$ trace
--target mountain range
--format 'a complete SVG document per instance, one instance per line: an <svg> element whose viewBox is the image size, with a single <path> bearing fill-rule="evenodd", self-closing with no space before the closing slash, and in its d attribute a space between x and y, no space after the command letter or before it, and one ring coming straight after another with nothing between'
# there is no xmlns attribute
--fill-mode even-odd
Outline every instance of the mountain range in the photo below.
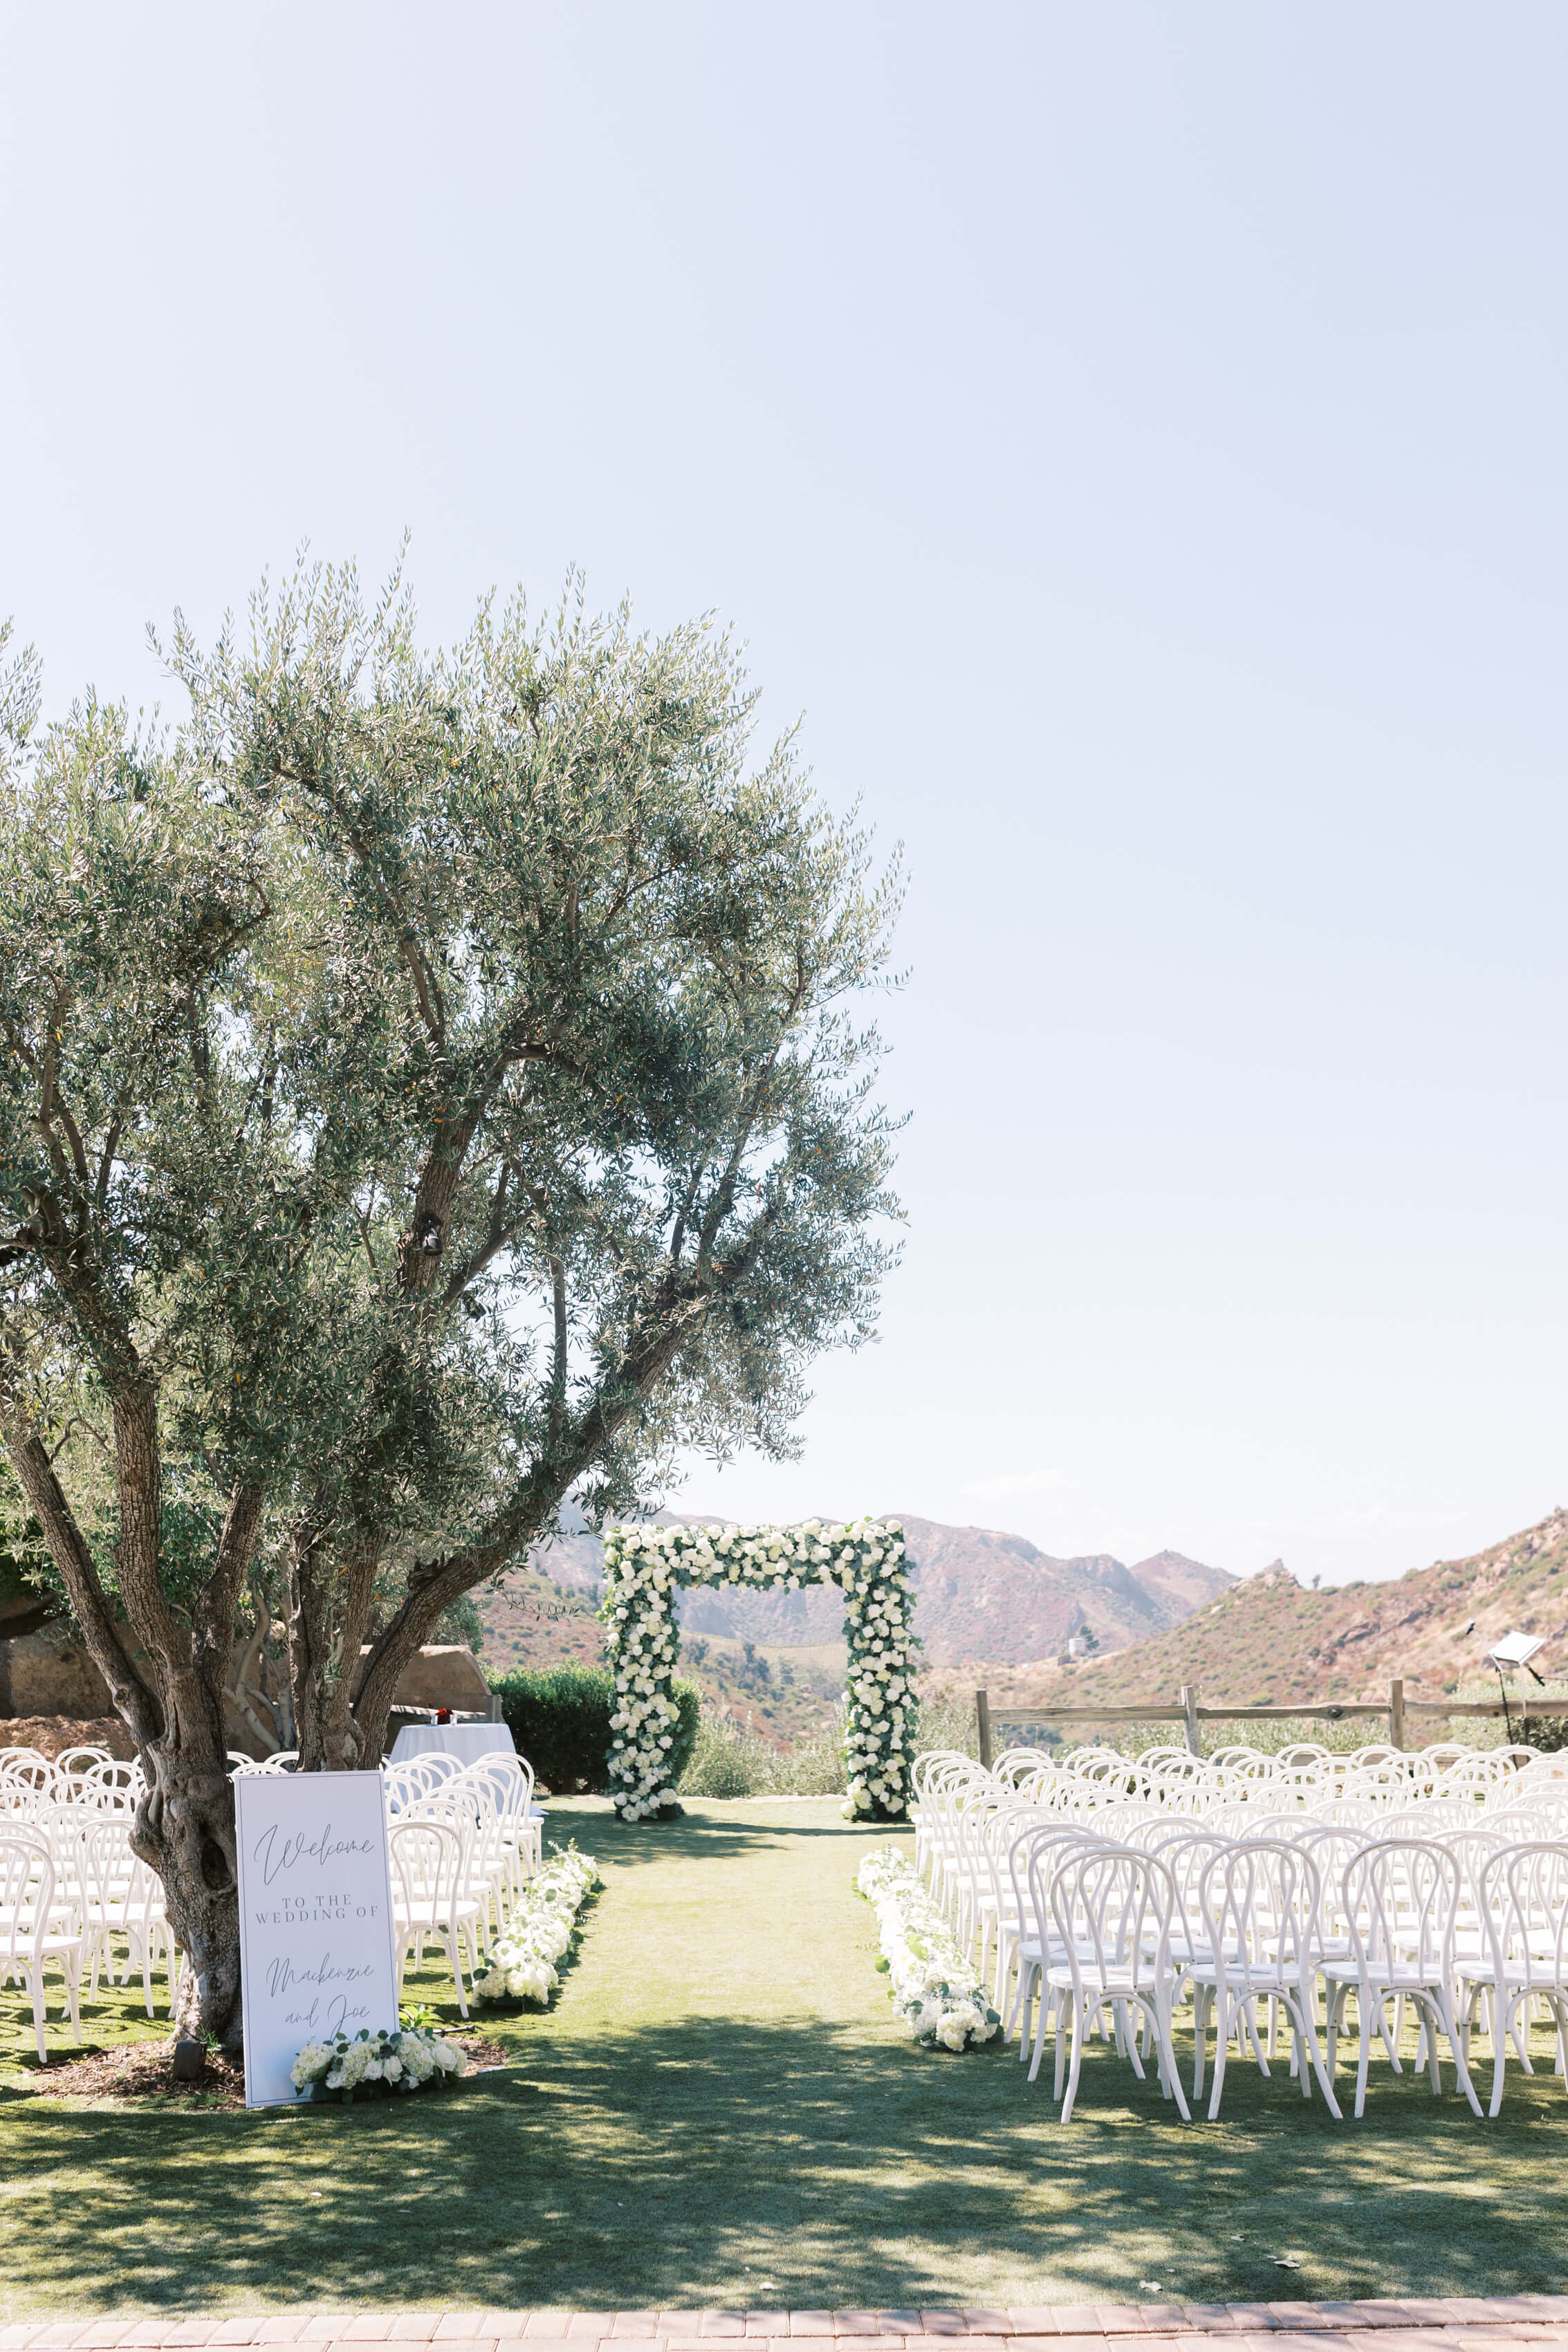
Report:
<svg viewBox="0 0 1568 2352"><path fill-rule="evenodd" d="M1238 1581L1228 1573L1166 1549L1130 1568L1107 1554L1055 1559L1019 1535L902 1517L915 1599L915 1622L928 1664L941 1666L976 1658L1009 1662L1053 1660L1070 1637L1087 1629L1100 1654L1119 1651L1174 1627ZM842 1637L842 1603L836 1591L818 1586L796 1592L747 1593L707 1586L681 1595L680 1616L685 1633L779 1647L837 1643ZM529 1566L566 1592L595 1596L602 1575L600 1538L583 1528L562 1534L530 1555ZM698 1520L701 1514L660 1514L661 1518Z"/></svg>
<svg viewBox="0 0 1568 2352"><path fill-rule="evenodd" d="M1474 1556L1435 1563L1385 1582L1304 1590L1281 1564L1227 1588L1176 1624L1117 1655L1063 1667L1051 1662L1010 1668L988 1680L993 1705L1175 1703L1182 1685L1197 1685L1205 1703L1226 1699L1239 1704L1385 1698L1389 1679L1402 1676L1410 1697L1456 1696L1462 1685L1495 1696L1485 1662L1490 1645L1513 1630L1542 1637L1543 1647L1534 1662L1544 1681L1559 1681L1568 1670L1568 1511L1559 1508L1537 1524Z"/></svg>

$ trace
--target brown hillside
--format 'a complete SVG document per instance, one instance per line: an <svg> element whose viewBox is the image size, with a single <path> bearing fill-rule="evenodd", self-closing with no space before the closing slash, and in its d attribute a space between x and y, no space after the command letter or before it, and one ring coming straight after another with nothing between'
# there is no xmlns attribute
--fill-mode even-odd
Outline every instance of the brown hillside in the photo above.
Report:
<svg viewBox="0 0 1568 2352"><path fill-rule="evenodd" d="M843 1685L846 1654L841 1638L821 1651L755 1646L750 1656L741 1640L711 1639L693 1634L685 1643L679 1672L700 1685L709 1704L780 1744L800 1737L828 1720ZM593 1602L580 1592L563 1590L531 1566L508 1572L499 1587L486 1588L476 1596L485 1631L480 1664L492 1677L522 1667L541 1668L570 1662L603 1665L602 1630Z"/></svg>
<svg viewBox="0 0 1568 2352"><path fill-rule="evenodd" d="M1301 1588L1281 1564L1234 1585L1183 1622L1127 1652L1062 1669L1050 1664L999 1671L992 1683L985 1667L971 1667L955 1682L984 1681L1009 1704L1175 1702L1181 1685L1197 1685L1205 1702L1282 1703L1293 1700L1379 1698L1395 1675L1404 1676L1411 1696L1447 1696L1484 1673L1483 1657L1490 1643L1514 1628L1539 1635L1547 1644L1536 1663L1545 1676L1562 1674L1568 1661L1568 1512L1562 1510L1482 1554L1416 1570L1390 1582L1312 1591Z"/></svg>
<svg viewBox="0 0 1568 2352"><path fill-rule="evenodd" d="M1131 1569L1106 1554L1056 1559L1019 1536L985 1528L954 1526L903 1517L915 1601L915 1622L928 1663L938 1667L977 1656L1014 1662L1054 1657L1070 1635L1087 1624L1103 1653L1147 1641L1235 1584L1228 1574L1166 1549ZM817 1587L795 1592L742 1593L710 1586L682 1595L678 1612L685 1633L773 1646L818 1646L842 1639L842 1604L838 1593ZM586 1596L596 1594L601 1572L599 1538L579 1531L532 1555L530 1564L563 1590Z"/></svg>

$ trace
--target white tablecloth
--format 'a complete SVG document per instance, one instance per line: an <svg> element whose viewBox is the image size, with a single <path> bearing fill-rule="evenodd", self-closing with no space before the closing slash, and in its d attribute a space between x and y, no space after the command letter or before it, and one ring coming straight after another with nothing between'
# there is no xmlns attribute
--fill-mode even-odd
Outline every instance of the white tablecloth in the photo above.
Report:
<svg viewBox="0 0 1568 2352"><path fill-rule="evenodd" d="M423 1753L444 1752L454 1754L467 1763L492 1752L517 1753L512 1734L505 1723L476 1722L446 1725L404 1725L398 1733L391 1755L392 1762L400 1762Z"/></svg>

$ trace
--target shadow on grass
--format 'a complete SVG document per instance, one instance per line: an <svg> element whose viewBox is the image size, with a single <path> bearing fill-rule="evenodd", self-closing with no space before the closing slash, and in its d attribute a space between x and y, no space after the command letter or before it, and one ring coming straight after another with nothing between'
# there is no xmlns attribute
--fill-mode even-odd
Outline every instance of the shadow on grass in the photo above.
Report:
<svg viewBox="0 0 1568 2352"><path fill-rule="evenodd" d="M834 1799L804 1800L801 1806L757 1807L747 1816L744 1801L737 1801L737 1813L731 1816L719 1800L685 1801L687 1809L680 1820L625 1824L606 1809L579 1799L546 1801L545 1842L563 1845L571 1840L598 1859L622 1864L662 1862L672 1858L735 1859L798 1843L873 1843L911 1838L912 1831L897 1824L875 1825L839 1819L815 1822L798 1818L806 1804L836 1805Z"/></svg>
<svg viewBox="0 0 1568 2352"><path fill-rule="evenodd" d="M1379 2070L1364 2123L1335 2126L1277 2070L1272 2084L1233 2065L1219 2125L1189 2125L1101 2045L1086 2060L1080 2114L1064 2128L1051 2100L999 2044L956 2060L848 2025L698 2018L565 2047L538 2018L507 2068L433 2100L232 2116L63 2109L14 2100L0 2114L0 2153L12 2222L0 2260L7 2308L212 2310L307 2303L423 2306L805 2307L1138 2300L1140 2281L1159 2281L1161 2301L1515 2292L1560 2286L1568 2253L1567 2100L1549 2073L1511 2076L1500 2123L1478 2125L1462 2103Z"/></svg>

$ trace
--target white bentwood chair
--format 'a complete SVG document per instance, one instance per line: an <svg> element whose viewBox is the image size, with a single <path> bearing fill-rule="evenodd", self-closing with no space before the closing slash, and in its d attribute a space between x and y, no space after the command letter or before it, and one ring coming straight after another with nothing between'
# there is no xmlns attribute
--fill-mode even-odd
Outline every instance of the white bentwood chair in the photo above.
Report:
<svg viewBox="0 0 1568 2352"><path fill-rule="evenodd" d="M1487 1942L1483 1953L1458 1961L1458 2000L1467 2053L1478 2004L1485 1998L1490 2012L1494 2063L1490 2119L1497 2118L1502 2103L1507 2046L1511 2038L1526 2070L1531 2071L1528 2041L1531 2005L1539 2000L1557 2030L1557 2072L1563 2073L1568 2044L1568 1841L1546 1839L1500 1847L1480 1864L1477 1898Z"/></svg>
<svg viewBox="0 0 1568 2352"><path fill-rule="evenodd" d="M1065 1956L1047 1967L1045 1977L1057 2013L1056 2095L1062 2099L1062 2123L1070 2121L1078 2088L1083 2048L1092 2019L1109 2011L1119 2030L1118 2036L1140 2080L1145 2073L1138 2055L1136 2024L1141 2018L1157 2052L1160 2085L1166 2096L1174 2098L1184 2121L1191 2120L1172 2047L1172 2011L1178 1975L1170 1950L1176 1896L1171 1871L1160 1858L1128 1847L1101 1845L1068 1856L1054 1873L1050 1896L1055 1939ZM1071 2010L1071 2045L1061 2031L1063 2008Z"/></svg>
<svg viewBox="0 0 1568 2352"><path fill-rule="evenodd" d="M39 2063L47 2064L45 1969L53 1963L63 1976L73 2039L80 2044L79 1988L85 1941L79 1906L57 1887L57 1872L46 1841L15 1832L0 1834L0 1984L18 1978L29 1991Z"/></svg>
<svg viewBox="0 0 1568 2352"><path fill-rule="evenodd" d="M1343 1906L1352 1949L1347 1958L1325 1958L1321 1968L1328 1987L1328 2074L1333 2076L1337 2041L1348 1993L1357 1994L1359 2044L1354 2116L1364 2114L1374 2022L1389 2000L1404 1996L1422 2019L1432 2089L1441 2088L1437 2032L1448 2039L1460 2087L1478 2117L1482 2113L1469 2074L1454 2007L1457 1922L1460 1897L1460 1869L1454 1855L1436 1842L1399 1837L1370 1843L1353 1858L1343 1874Z"/></svg>
<svg viewBox="0 0 1568 2352"><path fill-rule="evenodd" d="M1186 1973L1195 1990L1195 2100L1202 2095L1209 2016L1215 2014L1216 2051L1208 2120L1218 2116L1229 2038L1248 2031L1261 2074L1270 2073L1261 2041L1257 2004L1265 2000L1286 2013L1293 2036L1292 2073L1299 2073L1303 2097L1311 2097L1311 2074L1315 2073L1330 2114L1342 2118L1318 2038L1316 2020L1321 1895L1317 1870L1310 1855L1287 1841L1255 1838L1210 1855L1199 1874L1197 1892L1206 1952L1188 1962Z"/></svg>

